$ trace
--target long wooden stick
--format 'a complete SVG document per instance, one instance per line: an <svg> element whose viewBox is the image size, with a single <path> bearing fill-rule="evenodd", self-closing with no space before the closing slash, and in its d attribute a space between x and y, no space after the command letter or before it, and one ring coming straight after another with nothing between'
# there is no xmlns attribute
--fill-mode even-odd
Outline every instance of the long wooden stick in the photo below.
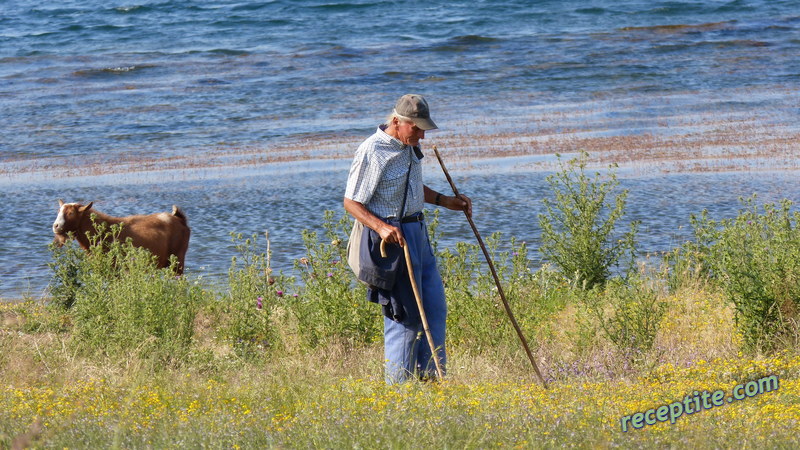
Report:
<svg viewBox="0 0 800 450"><path fill-rule="evenodd" d="M499 279L489 253L469 213L465 209L464 213L474 233L486 259L498 290L501 299L507 314L520 340L537 376L545 389L548 387L546 382L541 374L530 349L526 339L519 326L513 314L500 283ZM433 146L433 150L452 189L456 197L460 195L458 190L446 168L442 159L436 146Z"/></svg>
<svg viewBox="0 0 800 450"><path fill-rule="evenodd" d="M444 374L439 360L437 348L434 343L422 302L422 298L417 285L413 270L411 258L407 243L403 246L407 268L413 291L419 311L424 330L432 355L439 380L443 380ZM380 246L381 256L385 258L387 254L385 250L385 241L382 240Z"/></svg>

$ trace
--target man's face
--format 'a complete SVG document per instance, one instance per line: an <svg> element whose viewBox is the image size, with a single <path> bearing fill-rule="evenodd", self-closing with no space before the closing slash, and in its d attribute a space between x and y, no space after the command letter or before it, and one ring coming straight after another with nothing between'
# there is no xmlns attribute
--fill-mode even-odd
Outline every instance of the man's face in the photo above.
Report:
<svg viewBox="0 0 800 450"><path fill-rule="evenodd" d="M413 122L398 120L397 127L397 137L404 145L417 146L419 145L419 141L425 138L425 131L416 126Z"/></svg>

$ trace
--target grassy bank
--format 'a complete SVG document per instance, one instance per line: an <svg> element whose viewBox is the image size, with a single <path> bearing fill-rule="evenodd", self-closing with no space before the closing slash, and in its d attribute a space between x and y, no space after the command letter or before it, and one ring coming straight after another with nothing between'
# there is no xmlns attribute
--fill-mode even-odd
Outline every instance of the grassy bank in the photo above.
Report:
<svg viewBox="0 0 800 450"><path fill-rule="evenodd" d="M536 358L551 386L545 391L538 383L489 286L470 270L475 249L466 246L441 257L450 300L449 375L444 383L383 384L378 308L365 302L336 258L339 243L309 235L309 259L299 262L298 273L306 283L292 285L264 270L265 260L243 244L244 258L232 266L230 291L219 294L195 285L176 287L187 295L179 301L194 303L188 341L179 334L136 334L135 327L109 328L101 334L84 331L76 321L91 319L75 305L69 309L37 301L3 304L0 337L0 446L162 448L178 447L249 448L280 447L434 447L457 448L569 446L598 447L642 445L651 446L794 447L799 444L796 430L800 422L800 355L790 346L769 353L745 352L732 305L718 287L688 273L676 289L666 288L654 274L639 284L638 293L650 293L663 312L648 349L616 344L603 330L603 316L596 315L585 293L547 271L527 272L513 263L524 247L497 253L513 307L535 350ZM778 376L778 389L670 420L622 432L621 418L684 400L695 392L723 390L728 398L736 386L770 375ZM147 328L152 316L131 314L116 316ZM614 285L590 294L613 302ZM157 277L115 280L119 283L156 283ZM138 342L122 345L120 334L137 336ZM105 296L123 302L112 289L106 285ZM459 277L474 280L460 286ZM184 282L167 276L169 284ZM139 285L139 297L149 291ZM93 307L94 314L111 314Z"/></svg>
<svg viewBox="0 0 800 450"><path fill-rule="evenodd" d="M596 447L643 445L651 446L795 447L799 444L796 431L800 420L800 355L786 351L770 356L738 356L716 324L696 320L695 312L716 313L724 331L731 319L702 292L673 297L676 308L683 308L661 332L652 361L627 368L611 348L599 348L582 358L569 357L570 342L558 337L575 332L562 317L554 320L560 331L547 337L539 335L537 354L552 385L545 391L534 379L523 354L512 349L480 351L466 346L451 346L449 379L442 383L411 383L388 387L382 382L380 344L356 346L330 343L310 351L287 351L246 360L223 346L214 349L214 355L193 355L182 364L162 368L136 356L86 357L72 351L68 333L26 331L24 315L51 314L35 303L4 308L1 340L3 381L0 392L0 443L9 448L14 443L38 447L211 448L318 447L460 448L561 446ZM772 374L781 380L777 390L718 407L628 432L621 431L620 418L683 399L694 391L723 389L728 396L736 385ZM688 329L701 329L699 337L678 342L675 337Z"/></svg>
<svg viewBox="0 0 800 450"><path fill-rule="evenodd" d="M553 179L556 199L542 223L543 251L554 264L532 270L526 244L497 234L484 237L512 308L549 386L546 390L537 381L501 303L477 244L461 243L452 248L438 249L437 214L429 214L429 230L448 298L448 375L444 381L384 385L382 370L382 320L378 306L365 301L365 291L344 262L351 219L327 211L319 229L302 231L307 254L287 273L273 271L268 237L231 235L239 254L231 261L227 286L207 286L201 278L177 277L168 269L158 270L149 254L126 243L96 244L88 253L71 244L53 251L51 298L0 304L0 448L199 448L343 448L630 447L800 447L800 364L798 316L800 291L800 217L789 204L757 206L751 198L736 218L716 221L704 214L692 218L695 239L656 259L634 259L636 223L624 234L615 233L614 221L623 216L624 200L608 203L616 179L599 183L584 176L580 165L577 177Z"/></svg>

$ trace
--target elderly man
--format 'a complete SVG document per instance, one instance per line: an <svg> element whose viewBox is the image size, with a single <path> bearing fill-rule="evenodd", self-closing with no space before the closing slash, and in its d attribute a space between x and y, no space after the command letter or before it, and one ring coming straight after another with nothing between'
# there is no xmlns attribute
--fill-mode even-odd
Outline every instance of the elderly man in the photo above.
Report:
<svg viewBox="0 0 800 450"><path fill-rule="evenodd" d="M400 98L386 121L358 147L349 174L343 206L355 219L374 231L387 243L408 246L416 282L420 289L426 315L442 368L446 363L445 344L446 306L444 289L430 242L422 210L425 202L453 210L471 212L471 200L465 196L447 196L437 192L424 185L422 180L420 140L424 139L426 131L438 128L431 118L428 104L422 96L408 93ZM422 326L404 264L400 264L397 285L390 291L368 290L368 299L384 305L385 379L389 384L405 381L415 373L422 378L433 378L432 352L426 339L421 336Z"/></svg>

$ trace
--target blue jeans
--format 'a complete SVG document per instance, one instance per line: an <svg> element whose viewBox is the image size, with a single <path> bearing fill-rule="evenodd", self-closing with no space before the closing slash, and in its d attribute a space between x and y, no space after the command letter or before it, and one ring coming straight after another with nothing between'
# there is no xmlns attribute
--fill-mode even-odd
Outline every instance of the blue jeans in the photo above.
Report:
<svg viewBox="0 0 800 450"><path fill-rule="evenodd" d="M425 221L402 224L402 229L411 257L414 275L422 298L424 309L443 372L446 364L445 341L445 332L447 309L443 284L430 243ZM421 323L415 326L408 326L384 317L385 379L388 384L403 382L416 373L420 376L432 377L437 374L431 351Z"/></svg>

